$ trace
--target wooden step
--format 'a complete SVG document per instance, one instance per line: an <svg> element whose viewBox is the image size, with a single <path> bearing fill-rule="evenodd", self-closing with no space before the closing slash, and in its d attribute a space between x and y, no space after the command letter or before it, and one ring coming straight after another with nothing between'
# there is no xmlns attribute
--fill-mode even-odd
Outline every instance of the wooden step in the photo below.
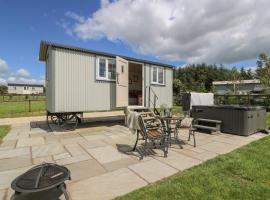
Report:
<svg viewBox="0 0 270 200"><path fill-rule="evenodd" d="M151 112L140 112L141 115L155 115Z"/></svg>
<svg viewBox="0 0 270 200"><path fill-rule="evenodd" d="M194 127L192 128L205 129L213 131L217 131L219 130L215 127L206 126L202 125L196 125L198 124L192 126Z"/></svg>
<svg viewBox="0 0 270 200"><path fill-rule="evenodd" d="M146 120L156 120L156 118L154 117L147 116L149 117L143 117L141 118L145 121Z"/></svg>

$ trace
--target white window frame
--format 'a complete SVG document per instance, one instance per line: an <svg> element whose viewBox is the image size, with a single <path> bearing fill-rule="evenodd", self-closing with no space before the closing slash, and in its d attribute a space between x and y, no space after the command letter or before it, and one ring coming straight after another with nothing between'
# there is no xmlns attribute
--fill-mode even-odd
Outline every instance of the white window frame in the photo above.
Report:
<svg viewBox="0 0 270 200"><path fill-rule="evenodd" d="M97 57L96 60L96 80L111 81L116 81L116 77L115 79L109 79L109 60L114 60L116 64L116 59L112 58L101 57ZM99 60L101 59L105 59L105 69L106 77L101 77L99 73L99 67L100 69Z"/></svg>
<svg viewBox="0 0 270 200"><path fill-rule="evenodd" d="M152 66L151 69L151 84L158 85L163 85L164 87L165 83L165 69L164 67L156 66ZM159 83L159 70L162 69L163 73L163 83ZM153 81L154 73L153 75L154 69L155 68L157 68L156 79L156 81Z"/></svg>

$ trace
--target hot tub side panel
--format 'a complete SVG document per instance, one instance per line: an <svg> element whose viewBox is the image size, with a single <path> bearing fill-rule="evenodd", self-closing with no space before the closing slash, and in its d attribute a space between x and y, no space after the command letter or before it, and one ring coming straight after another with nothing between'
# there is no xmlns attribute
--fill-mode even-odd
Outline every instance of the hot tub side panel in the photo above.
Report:
<svg viewBox="0 0 270 200"><path fill-rule="evenodd" d="M193 106L191 114L194 119L200 118L204 118L218 120L222 121L221 132L247 136L261 130L265 129L265 115L266 111L262 108L253 108L247 109L239 107L233 106Z"/></svg>

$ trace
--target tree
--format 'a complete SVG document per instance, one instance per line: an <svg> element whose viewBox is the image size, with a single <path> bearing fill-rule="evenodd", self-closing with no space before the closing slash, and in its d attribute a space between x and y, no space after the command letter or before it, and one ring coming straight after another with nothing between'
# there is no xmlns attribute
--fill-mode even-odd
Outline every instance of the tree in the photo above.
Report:
<svg viewBox="0 0 270 200"><path fill-rule="evenodd" d="M258 79L259 79L261 83L264 87L267 93L269 93L270 85L270 58L265 53L261 53L258 58L257 63L256 75Z"/></svg>
<svg viewBox="0 0 270 200"><path fill-rule="evenodd" d="M231 73L233 84L233 93L236 94L237 94L239 90L239 86L242 79L239 72L236 67L233 67L231 71Z"/></svg>
<svg viewBox="0 0 270 200"><path fill-rule="evenodd" d="M185 91L185 87L183 83L182 85L182 82L178 79L174 79L173 82L173 93L176 94L180 94L184 92Z"/></svg>
<svg viewBox="0 0 270 200"><path fill-rule="evenodd" d="M0 94L2 94L2 95L7 93L8 91L8 90L7 86L3 85L0 85Z"/></svg>

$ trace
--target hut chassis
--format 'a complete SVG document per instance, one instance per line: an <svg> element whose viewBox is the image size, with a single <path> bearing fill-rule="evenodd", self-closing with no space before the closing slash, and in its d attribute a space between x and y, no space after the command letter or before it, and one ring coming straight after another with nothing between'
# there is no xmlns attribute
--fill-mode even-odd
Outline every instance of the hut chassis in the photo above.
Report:
<svg viewBox="0 0 270 200"><path fill-rule="evenodd" d="M48 111L47 112L46 118L47 124L52 131L53 129L52 125L55 125L59 127L64 130L75 130L80 123L82 122L83 118L83 112L66 112L52 113Z"/></svg>

